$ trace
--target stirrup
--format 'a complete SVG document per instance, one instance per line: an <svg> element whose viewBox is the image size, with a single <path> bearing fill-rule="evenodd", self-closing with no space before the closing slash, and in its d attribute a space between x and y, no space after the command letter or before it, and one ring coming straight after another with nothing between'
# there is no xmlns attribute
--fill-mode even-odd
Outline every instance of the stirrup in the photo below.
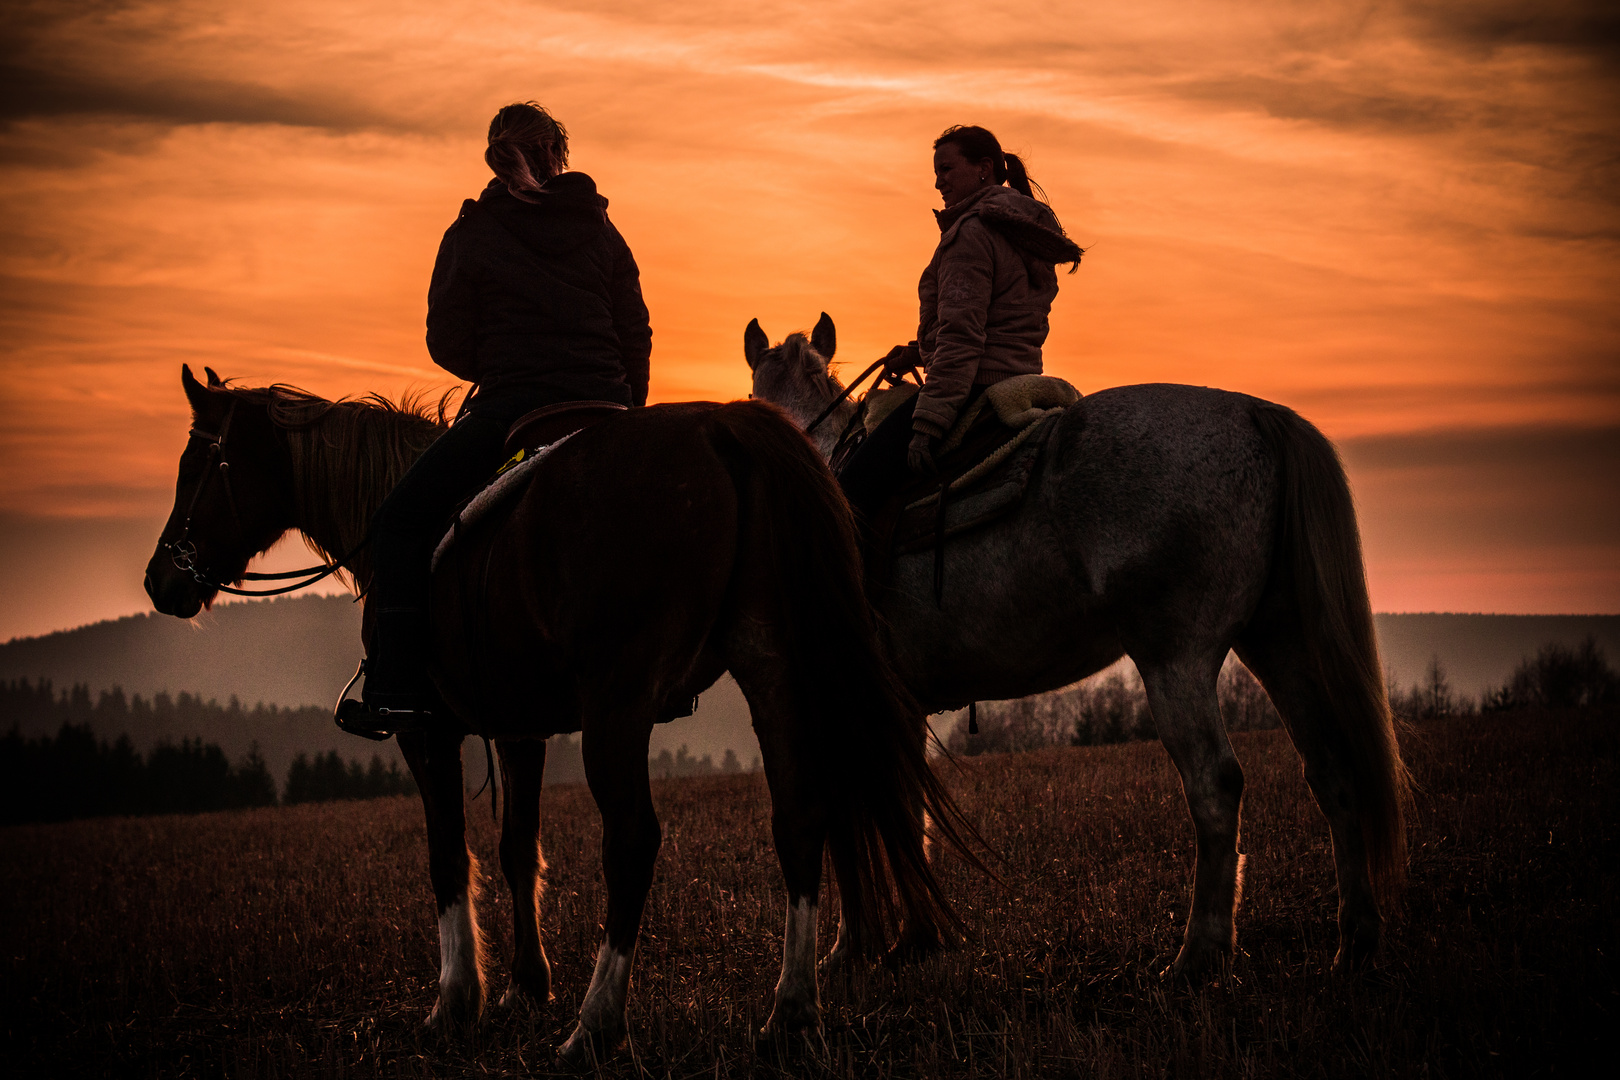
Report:
<svg viewBox="0 0 1620 1080"><path fill-rule="evenodd" d="M430 709L422 708L371 707L361 700L348 698L347 694L366 672L366 662L362 658L354 675L340 694L333 715L336 726L346 733L375 741L385 741L396 734L424 731L430 726L433 715Z"/></svg>

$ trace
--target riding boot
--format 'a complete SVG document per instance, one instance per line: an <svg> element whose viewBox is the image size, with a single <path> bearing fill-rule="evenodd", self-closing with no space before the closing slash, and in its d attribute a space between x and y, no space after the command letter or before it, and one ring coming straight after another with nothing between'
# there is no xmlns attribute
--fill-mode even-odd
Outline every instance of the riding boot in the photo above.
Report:
<svg viewBox="0 0 1620 1080"><path fill-rule="evenodd" d="M340 727L357 734L424 730L430 723L437 694L426 672L431 649L431 625L425 612L417 608L390 608L377 611L363 671L366 676L361 701L340 700L335 717Z"/></svg>

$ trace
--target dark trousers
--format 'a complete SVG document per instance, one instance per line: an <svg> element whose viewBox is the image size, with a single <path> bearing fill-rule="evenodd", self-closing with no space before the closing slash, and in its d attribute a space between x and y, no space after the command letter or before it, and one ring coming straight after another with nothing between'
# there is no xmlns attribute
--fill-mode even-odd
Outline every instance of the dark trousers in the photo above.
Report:
<svg viewBox="0 0 1620 1080"><path fill-rule="evenodd" d="M429 599L432 555L456 507L479 490L505 459L504 443L510 421L504 417L472 414L463 417L427 448L385 499L372 520L372 554L374 574L367 602L380 614L408 610L423 622Z"/></svg>
<svg viewBox="0 0 1620 1080"><path fill-rule="evenodd" d="M912 425L917 399L915 395L883 420L852 454L838 478L848 500L857 513L858 519L868 525L874 521L885 500L900 489L911 477L906 452L913 435Z"/></svg>
<svg viewBox="0 0 1620 1080"><path fill-rule="evenodd" d="M914 477L909 468L907 451L914 433L912 425L918 396L914 396L887 416L853 453L838 478L848 501L866 523L873 523L886 500L898 492ZM986 391L987 385L975 383L959 410L959 416Z"/></svg>

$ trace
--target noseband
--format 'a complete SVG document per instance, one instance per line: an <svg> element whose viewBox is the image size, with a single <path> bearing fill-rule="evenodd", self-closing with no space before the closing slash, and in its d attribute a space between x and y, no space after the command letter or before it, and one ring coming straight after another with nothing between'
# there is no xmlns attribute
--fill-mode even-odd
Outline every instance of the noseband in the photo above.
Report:
<svg viewBox="0 0 1620 1080"><path fill-rule="evenodd" d="M230 466L225 456L226 442L238 403L234 397L216 435L192 426L188 434L190 438L208 440L208 464L189 501L180 533L176 540L160 542L160 547L168 551L174 566L200 584L226 593L243 596L272 596L294 591L311 585L340 570L371 541L369 534L347 553L334 562L292 571L269 573L246 572L241 575L242 580L268 581L305 578L282 587L259 590L244 590L210 579L197 564L197 550L189 538L193 513L211 477L218 472L238 535L245 540L246 534L240 518L230 479Z"/></svg>

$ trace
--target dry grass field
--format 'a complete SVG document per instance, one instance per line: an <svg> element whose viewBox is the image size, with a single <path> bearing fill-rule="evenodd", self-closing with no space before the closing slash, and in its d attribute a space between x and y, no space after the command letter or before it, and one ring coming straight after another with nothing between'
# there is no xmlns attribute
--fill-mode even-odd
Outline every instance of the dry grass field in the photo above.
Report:
<svg viewBox="0 0 1620 1080"><path fill-rule="evenodd" d="M1326 832L1281 732L1234 737L1249 780L1243 843L1249 868L1234 968L1216 984L1184 987L1159 978L1180 937L1189 891L1191 832L1174 773L1156 742L978 758L953 771L953 789L1006 863L1003 886L953 863L943 874L977 936L960 950L893 973L881 969L824 984L830 1063L794 1063L793 1073L845 1076L1574 1076L1620 1018L1615 714L1507 714L1439 723L1405 742L1422 788L1412 838L1411 884L1377 971L1339 983L1327 974L1334 943L1334 893ZM5 1066L9 1076L499 1076L548 1074L587 984L602 911L595 809L581 787L548 790L543 837L550 866L543 916L558 998L542 1016L492 1015L473 1038L445 1043L419 1033L435 989L437 946L419 804L407 798L178 817L93 821L2 830ZM774 983L785 899L769 840L763 779L749 775L660 783L655 790L666 832L630 1006L632 1041L606 1072L659 1077L771 1075L751 1050ZM492 990L503 989L511 928L487 801L470 806L471 835L488 887L481 919L493 943Z"/></svg>

